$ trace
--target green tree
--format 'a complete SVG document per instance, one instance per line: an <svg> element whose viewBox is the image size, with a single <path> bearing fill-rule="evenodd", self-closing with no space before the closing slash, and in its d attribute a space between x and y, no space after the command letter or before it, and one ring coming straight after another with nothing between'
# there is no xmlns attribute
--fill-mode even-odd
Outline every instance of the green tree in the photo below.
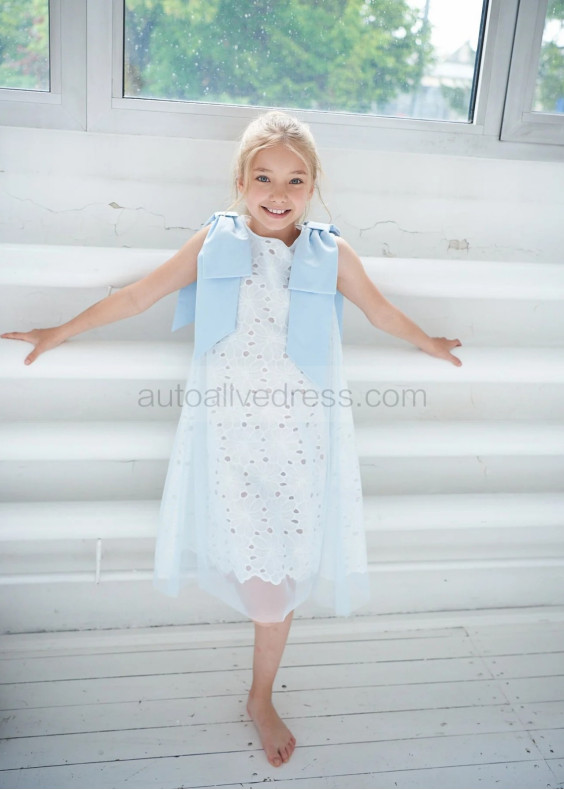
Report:
<svg viewBox="0 0 564 790"><path fill-rule="evenodd" d="M564 111L562 104L564 100L564 47L560 46L556 41L552 40L543 43L540 54L536 97L538 102L537 109L544 112ZM564 24L564 0L550 0L547 11L547 20L559 23L560 35L556 34L555 39L560 40Z"/></svg>
<svg viewBox="0 0 564 790"><path fill-rule="evenodd" d="M124 90L126 96L255 105L367 112L418 86L422 70L432 57L428 30L423 29L418 14L406 0L224 0L124 0L126 31ZM0 4L0 83L12 88L48 89L48 0L3 0Z"/></svg>
<svg viewBox="0 0 564 790"><path fill-rule="evenodd" d="M126 95L184 100L205 100L216 102L359 112L368 112L376 103L388 101L400 92L408 91L416 84L424 64L431 54L428 32L422 30L417 14L404 0L287 0L237 0L127 0L127 55L130 75L125 84Z"/></svg>
<svg viewBox="0 0 564 790"><path fill-rule="evenodd" d="M49 23L48 0L28 0L24 2L4 0L0 5L0 86L14 89L49 90Z"/></svg>

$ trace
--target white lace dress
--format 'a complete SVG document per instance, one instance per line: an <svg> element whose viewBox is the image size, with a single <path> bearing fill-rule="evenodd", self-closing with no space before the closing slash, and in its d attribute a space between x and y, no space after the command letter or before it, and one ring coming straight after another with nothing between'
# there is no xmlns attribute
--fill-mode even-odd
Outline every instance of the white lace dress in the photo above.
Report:
<svg viewBox="0 0 564 790"><path fill-rule="evenodd" d="M252 251L252 274L241 279L236 329L199 358L193 358L184 394L184 402L173 446L162 498L155 556L154 587L175 597L186 583L194 579L201 588L257 622L278 622L309 596L338 615L347 615L370 599L359 465L355 442L351 399L342 370L342 349L336 313L333 314L331 388L322 393L285 353L290 294L288 284L296 241L290 248L279 239L258 236L248 229Z"/></svg>

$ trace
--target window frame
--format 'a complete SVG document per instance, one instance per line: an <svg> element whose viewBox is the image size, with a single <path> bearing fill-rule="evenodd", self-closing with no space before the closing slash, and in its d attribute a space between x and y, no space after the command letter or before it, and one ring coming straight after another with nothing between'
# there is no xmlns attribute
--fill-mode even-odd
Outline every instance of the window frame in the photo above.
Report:
<svg viewBox="0 0 564 790"><path fill-rule="evenodd" d="M501 140L562 145L564 141L564 114L538 112L532 110L547 9L549 0L537 0L537 3L521 3L515 31L515 40L508 81L507 92L501 135Z"/></svg>
<svg viewBox="0 0 564 790"><path fill-rule="evenodd" d="M86 0L92 4L92 13L89 5L89 26L88 53L97 52L97 70L88 67L89 83L89 128L95 131L138 133L139 128L150 134L232 140L262 108L192 101L157 100L122 97L123 29L123 0ZM484 46L481 68L483 78L479 80L473 123L401 118L328 111L318 111L290 108L291 112L309 123L320 145L342 145L345 135L352 147L373 147L380 137L392 136L395 140L398 132L430 133L436 140L437 133L450 138L453 134L472 137L484 134L488 115L492 113L492 106L488 104L488 92L493 91L495 79L503 87L508 67L509 45L506 41L504 57L499 47ZM500 27L500 14L514 26L518 0L505 0L502 12L500 0L490 0L490 6L497 6L492 14L488 14L485 37L488 38L488 28ZM103 88L110 80L112 85L111 98ZM103 42L111 40L113 44L111 54ZM99 54L104 51L104 63L100 63Z"/></svg>
<svg viewBox="0 0 564 790"><path fill-rule="evenodd" d="M3 125L82 130L87 129L86 94L86 61L84 57L86 46L86 0L49 0L49 59L50 91L0 88L0 108Z"/></svg>
<svg viewBox="0 0 564 790"><path fill-rule="evenodd" d="M154 100L122 97L123 27L123 0L50 0L50 27L52 92L0 90L0 106L5 124L111 133L235 141L246 125L262 108L191 101ZM473 122L453 122L291 109L292 113L309 124L321 148L403 151L407 153L420 153L561 161L564 157L559 145L546 145L547 140L531 143L531 136L508 137L504 110L510 74L516 74L514 38L518 27L522 41L527 31L523 19L527 5L516 0L489 0ZM529 29L529 44L534 36ZM550 124L545 120L540 122L548 128Z"/></svg>

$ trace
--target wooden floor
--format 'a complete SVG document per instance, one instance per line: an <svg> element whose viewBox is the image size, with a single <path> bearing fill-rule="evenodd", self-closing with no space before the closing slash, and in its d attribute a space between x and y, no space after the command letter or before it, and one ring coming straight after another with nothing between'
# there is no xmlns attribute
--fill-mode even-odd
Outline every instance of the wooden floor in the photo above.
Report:
<svg viewBox="0 0 564 790"><path fill-rule="evenodd" d="M564 788L564 608L558 608L319 620L295 619L275 685L275 704L298 741L290 762L276 769L266 761L256 732L244 709L251 677L253 624L237 624L3 636L0 640L2 730L0 787L103 788L255 787L276 782L280 788Z"/></svg>

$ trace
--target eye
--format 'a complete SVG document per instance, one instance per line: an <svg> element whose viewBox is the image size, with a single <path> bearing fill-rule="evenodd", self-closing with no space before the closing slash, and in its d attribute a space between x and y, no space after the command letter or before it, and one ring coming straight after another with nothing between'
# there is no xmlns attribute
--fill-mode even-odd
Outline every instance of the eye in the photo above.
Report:
<svg viewBox="0 0 564 790"><path fill-rule="evenodd" d="M264 181L262 181L264 183L268 181L268 178L264 175L259 175L257 178L257 180L261 181L262 180L260 179L264 179Z"/></svg>
<svg viewBox="0 0 564 790"><path fill-rule="evenodd" d="M295 184L299 184L303 183L302 179L298 177L296 177L292 179L290 183Z"/></svg>

